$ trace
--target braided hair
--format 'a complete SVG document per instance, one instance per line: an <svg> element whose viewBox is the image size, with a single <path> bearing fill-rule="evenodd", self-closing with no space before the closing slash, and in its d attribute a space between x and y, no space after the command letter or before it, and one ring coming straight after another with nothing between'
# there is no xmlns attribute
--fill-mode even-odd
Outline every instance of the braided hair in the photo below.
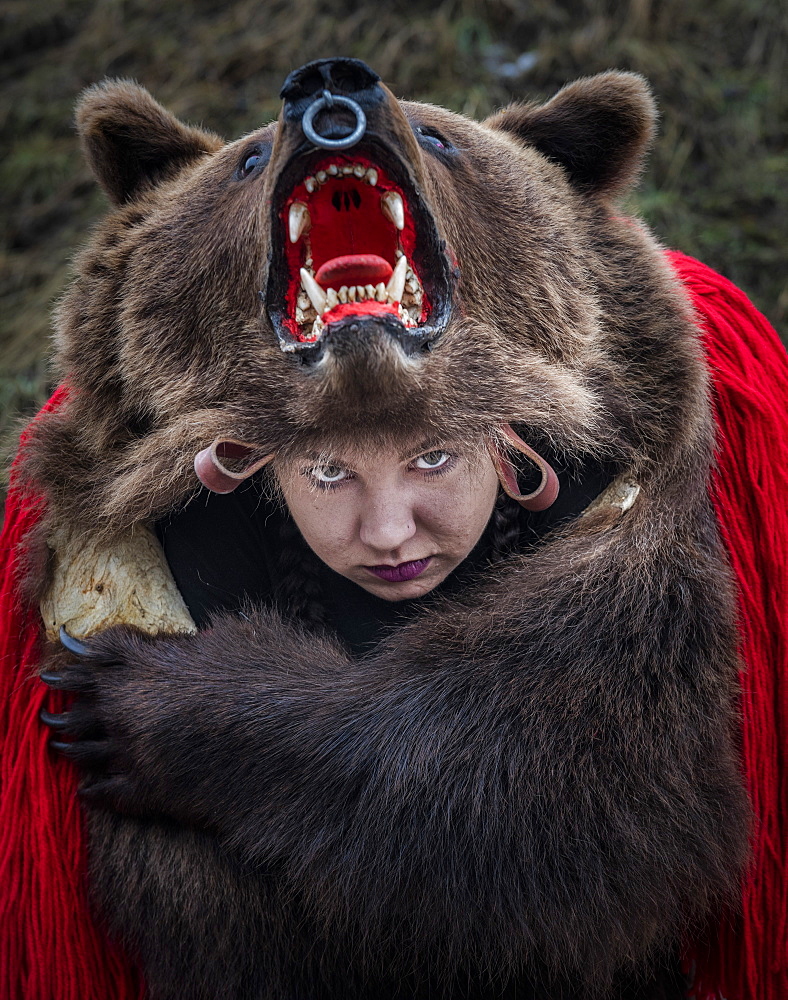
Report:
<svg viewBox="0 0 788 1000"><path fill-rule="evenodd" d="M497 563L518 550L522 536L522 526L523 509L518 503L501 490L496 500L490 520L485 531L489 554L489 563Z"/></svg>
<svg viewBox="0 0 788 1000"><path fill-rule="evenodd" d="M276 602L283 615L300 620L304 625L323 630L327 625L327 616L322 600L322 564L306 543L292 518L285 509L279 528L280 551L278 561L278 579L275 597Z"/></svg>

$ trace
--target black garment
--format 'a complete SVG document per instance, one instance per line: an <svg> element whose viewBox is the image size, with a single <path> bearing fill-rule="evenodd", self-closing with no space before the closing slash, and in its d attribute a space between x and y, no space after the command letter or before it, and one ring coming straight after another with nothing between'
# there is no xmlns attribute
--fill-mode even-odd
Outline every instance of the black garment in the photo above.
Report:
<svg viewBox="0 0 788 1000"><path fill-rule="evenodd" d="M230 494L218 495L203 489L188 503L155 526L175 581L198 628L208 627L212 613L239 610L246 603L274 605L287 551L282 539L291 518L279 502L272 500L265 489L265 472L259 473ZM325 566L307 550L304 558L313 560L326 619L354 655L361 656L375 646L389 630L413 616L431 600L466 584L488 564L492 552L489 527L467 559L442 583L422 599L391 602L375 596ZM614 471L590 460L580 468L569 465L543 447L541 451L554 467L562 485L556 502L545 511L534 513L518 508L521 551L538 544L550 530L576 517L612 480ZM534 488L525 483L522 489Z"/></svg>
<svg viewBox="0 0 788 1000"><path fill-rule="evenodd" d="M247 602L272 606L277 603L277 582L284 567L283 523L292 523L288 513L277 502L270 499L259 477L254 477L230 494L220 495L203 490L191 502L156 527L175 581L198 628L208 627L212 613L225 610L237 611ZM307 551L305 557L318 577L325 617L354 655L360 656L376 645L390 628L396 627L420 610L428 598L391 602L375 596L329 568ZM427 597L450 590L487 561L488 543L484 537L464 561L461 574L456 571ZM296 543L307 548L299 535Z"/></svg>

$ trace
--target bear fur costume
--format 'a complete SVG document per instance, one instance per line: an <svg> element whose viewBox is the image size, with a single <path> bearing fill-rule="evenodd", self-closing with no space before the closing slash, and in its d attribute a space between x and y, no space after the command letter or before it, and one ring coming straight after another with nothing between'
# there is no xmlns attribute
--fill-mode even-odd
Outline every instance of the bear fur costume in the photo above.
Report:
<svg viewBox="0 0 788 1000"><path fill-rule="evenodd" d="M152 635L124 626L91 637L78 658L51 648L50 683L78 694L65 731L76 739L67 754L84 769L92 894L98 916L142 967L151 998L435 997L666 998L684 995L673 966L681 942L736 899L747 852L749 814L736 753L737 656L730 574L707 493L714 440L706 373L689 302L654 237L621 208L653 134L656 108L642 78L612 72L573 83L543 106L512 106L480 124L435 107L398 101L361 62L336 60L313 64L288 77L280 120L231 144L178 122L133 83L106 82L83 95L76 120L88 160L114 206L78 260L76 279L57 311L57 363L69 395L31 428L19 475L47 504L29 558L27 592L48 600L58 557L44 558L47 542L62 535L109 548L195 495L194 457L208 454L219 476L244 476L267 455L422 435L473 441L508 423L538 451L559 457L565 480L601 464L628 501L592 504L531 548L488 568L465 592L432 602L363 658L272 607L225 615L196 635ZM332 182L371 218L372 248L395 268L399 249L411 264L410 296L364 308L341 300L318 317L302 297L297 272L347 251L351 228L331 223ZM316 150L301 130L304 111L325 86L363 104L367 134L347 152ZM322 112L321 132L342 135L349 126L342 106ZM308 207L312 228L290 240L291 205ZM372 202L400 195L401 227ZM330 166L358 165L363 177L331 174Z"/></svg>

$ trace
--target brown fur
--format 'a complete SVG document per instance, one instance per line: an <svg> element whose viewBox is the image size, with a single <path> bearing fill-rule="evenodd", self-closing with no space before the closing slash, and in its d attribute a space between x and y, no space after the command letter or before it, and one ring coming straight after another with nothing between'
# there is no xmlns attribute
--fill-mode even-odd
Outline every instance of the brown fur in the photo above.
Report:
<svg viewBox="0 0 788 1000"><path fill-rule="evenodd" d="M77 116L88 157L116 206L79 259L76 280L58 310L59 370L75 391L63 411L42 422L26 456L27 474L49 498L49 518L106 535L162 514L195 491L192 456L217 436L253 440L266 450L434 429L470 438L507 420L564 455L603 459L642 485L641 497L624 519L602 509L552 535L539 549L487 572L471 594L426 611L361 661L264 610L224 618L195 638L150 640L116 629L91 643L92 655L63 675L66 686L81 692L73 729L110 735L109 745L78 744L72 753L92 771L115 774L101 794L114 808L91 811L92 871L97 901L114 929L143 960L154 997L511 996L588 997L664 997L681 995L675 976L654 971L676 948L683 932L733 896L745 852L747 817L733 745L735 657L728 575L705 492L712 446L705 377L689 307L652 237L614 201L633 183L654 128L654 103L640 77L611 73L572 84L543 107L511 108L480 124L427 105L399 103L389 94L371 124L400 150L460 269L452 320L431 351L409 359L386 337L337 338L323 365L313 370L279 350L257 292L265 286L272 227L266 208L298 138L283 120L226 146L176 123L139 87L110 83L86 92ZM240 181L236 165L256 144L272 153L264 175ZM421 147L412 126L435 128L457 147L452 158Z"/></svg>

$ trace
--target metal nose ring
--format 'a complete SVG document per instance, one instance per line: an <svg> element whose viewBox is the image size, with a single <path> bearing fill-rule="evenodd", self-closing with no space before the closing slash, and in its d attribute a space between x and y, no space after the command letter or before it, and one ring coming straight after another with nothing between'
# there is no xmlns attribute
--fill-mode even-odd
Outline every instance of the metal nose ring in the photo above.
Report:
<svg viewBox="0 0 788 1000"><path fill-rule="evenodd" d="M321 96L312 102L303 116L302 123L303 131L309 141L318 146L328 149L346 149L356 144L364 134L366 127L366 116L363 110L357 102L349 98L333 94L327 90L323 90ZM356 118L356 124L352 132L347 136L337 139L331 139L320 135L316 130L313 123L318 112L324 109L331 109L335 103L351 110Z"/></svg>

